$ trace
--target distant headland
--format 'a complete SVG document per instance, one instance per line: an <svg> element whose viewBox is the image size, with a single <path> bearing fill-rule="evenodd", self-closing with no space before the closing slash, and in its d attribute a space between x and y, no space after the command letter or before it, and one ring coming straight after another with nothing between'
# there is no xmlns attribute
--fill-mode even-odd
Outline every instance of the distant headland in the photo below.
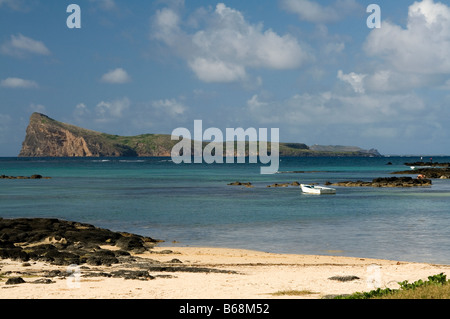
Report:
<svg viewBox="0 0 450 319"><path fill-rule="evenodd" d="M29 124L26 130L26 135L19 157L170 157L173 146L177 144L179 140L172 140L171 135L165 134L146 134L134 136L122 136L103 133L60 122L40 113L33 113L30 118ZM379 157L382 155L375 149L365 150L361 148L352 146L323 146L317 145L311 146L301 143L279 143L280 156L304 157L311 156L348 156L371 157ZM209 143L204 142L205 146Z"/></svg>

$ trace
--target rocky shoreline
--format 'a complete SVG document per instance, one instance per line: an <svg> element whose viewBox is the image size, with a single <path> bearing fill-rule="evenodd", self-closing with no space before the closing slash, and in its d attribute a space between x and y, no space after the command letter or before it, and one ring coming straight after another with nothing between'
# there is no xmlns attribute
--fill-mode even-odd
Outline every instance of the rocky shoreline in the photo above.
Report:
<svg viewBox="0 0 450 319"><path fill-rule="evenodd" d="M12 176L0 175L0 179L51 179L51 177L45 177L41 175L37 174L30 176Z"/></svg>
<svg viewBox="0 0 450 319"><path fill-rule="evenodd" d="M405 176L399 177L382 177L374 179L371 181L344 181L332 183L330 182L325 182L325 185L329 186L352 187L419 187L432 186L432 179L450 179L450 163L430 163L418 162L416 163L405 163L405 165L418 166L421 168L417 168L401 171L392 172L393 175L415 175L416 177ZM276 187L289 187L293 186L295 187L301 184L297 182L292 182L276 183L266 186L267 188ZM233 186L242 186L248 188L252 188L255 186L250 182L241 182L238 181L227 184ZM303 171L297 171L294 173L306 173Z"/></svg>
<svg viewBox="0 0 450 319"><path fill-rule="evenodd" d="M405 174L412 175L410 174L419 175L423 175L424 178L435 179L449 179L450 177L450 168L439 168L435 167L437 168L417 168L413 170L407 170L394 172L391 174Z"/></svg>
<svg viewBox="0 0 450 319"><path fill-rule="evenodd" d="M149 280L156 278L150 274L156 272L222 272L215 269L183 266L183 262L176 258L164 263L147 258L140 258L139 254L147 253L174 254L172 250L163 250L155 253L151 250L162 241L143 236L128 233L116 232L77 222L58 220L60 219L32 218L6 219L0 218L0 259L8 259L21 262L24 267L30 266L34 262L43 262L52 266L72 266L76 265L81 267L85 277L119 277L127 279ZM0 278L8 277L6 284L35 283L52 283L51 278L71 276L72 272L57 270L42 271L30 273L25 270L17 276L11 277L6 273L1 273L0 267ZM25 281L22 277L41 277L36 281ZM101 265L103 270L98 270Z"/></svg>
<svg viewBox="0 0 450 319"><path fill-rule="evenodd" d="M345 187L410 187L431 186L433 182L429 179L421 179L417 178L415 179L411 177L390 177L388 178L376 178L370 182L360 181L347 181L335 183L326 183L326 185L338 186Z"/></svg>
<svg viewBox="0 0 450 319"><path fill-rule="evenodd" d="M404 165L408 166L412 166L416 167L417 166L421 167L425 166L436 167L450 167L450 163L429 162L413 162L411 163L404 163Z"/></svg>
<svg viewBox="0 0 450 319"><path fill-rule="evenodd" d="M328 186L355 187L410 187L431 186L432 184L431 179L423 178L401 177L385 177L381 178L377 178L370 181L345 181L333 183L327 182L324 184ZM296 187L300 186L300 182L294 181L296 182L276 183L266 186L267 188ZM241 186L247 188L254 188L253 184L250 182L237 182L228 183L229 186Z"/></svg>
<svg viewBox="0 0 450 319"><path fill-rule="evenodd" d="M300 183L296 181L289 183L276 183L269 185L265 186L268 188L286 187L295 186L293 187L300 186ZM243 182L235 181L237 182L233 182L226 185L231 186L242 186L248 188L252 188L255 186L250 182Z"/></svg>

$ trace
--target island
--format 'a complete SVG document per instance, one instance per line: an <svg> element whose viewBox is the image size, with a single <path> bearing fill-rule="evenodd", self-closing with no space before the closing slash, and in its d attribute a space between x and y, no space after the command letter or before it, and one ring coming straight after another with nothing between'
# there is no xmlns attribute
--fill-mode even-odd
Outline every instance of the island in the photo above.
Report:
<svg viewBox="0 0 450 319"><path fill-rule="evenodd" d="M170 157L173 146L177 144L179 140L172 140L171 134L145 134L134 136L122 136L103 133L54 120L46 115L39 113L33 113L30 118L25 137L18 157ZM290 156L294 157L307 156L347 156L370 157L379 157L382 155L375 149L367 150L352 146L321 146L317 145L311 146L301 143L279 143L279 156ZM204 142L204 147L209 143ZM246 148L248 151L248 141Z"/></svg>

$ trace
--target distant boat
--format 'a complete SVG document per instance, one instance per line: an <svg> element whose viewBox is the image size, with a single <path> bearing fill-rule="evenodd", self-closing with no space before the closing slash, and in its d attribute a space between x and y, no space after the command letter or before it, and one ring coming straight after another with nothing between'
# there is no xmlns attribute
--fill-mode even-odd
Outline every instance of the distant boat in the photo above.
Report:
<svg viewBox="0 0 450 319"><path fill-rule="evenodd" d="M324 194L334 194L336 193L336 189L327 187L311 185L301 184L301 186L302 192L310 194L319 194L317 195Z"/></svg>

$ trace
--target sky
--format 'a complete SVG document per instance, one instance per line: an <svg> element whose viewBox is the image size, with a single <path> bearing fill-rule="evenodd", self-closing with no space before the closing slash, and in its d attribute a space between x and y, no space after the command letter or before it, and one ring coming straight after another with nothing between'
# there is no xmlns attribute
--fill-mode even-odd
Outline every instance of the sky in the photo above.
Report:
<svg viewBox="0 0 450 319"><path fill-rule="evenodd" d="M194 120L203 120L203 128L216 127L225 132L226 128L279 128L281 142L327 145L347 145L378 149L383 155L450 155L450 2L434 0L371 0L367 1L345 0L314 1L310 0L222 0L155 0L0 0L0 156L17 156L24 138L30 115L39 112L57 120L105 133L129 136L150 133L171 134L176 128L183 127L193 131ZM367 21L373 15L366 10L371 3L380 7L381 28L369 28ZM80 20L73 19L75 11L66 10L71 3L80 7ZM80 28L70 28L67 20L80 23Z"/></svg>

